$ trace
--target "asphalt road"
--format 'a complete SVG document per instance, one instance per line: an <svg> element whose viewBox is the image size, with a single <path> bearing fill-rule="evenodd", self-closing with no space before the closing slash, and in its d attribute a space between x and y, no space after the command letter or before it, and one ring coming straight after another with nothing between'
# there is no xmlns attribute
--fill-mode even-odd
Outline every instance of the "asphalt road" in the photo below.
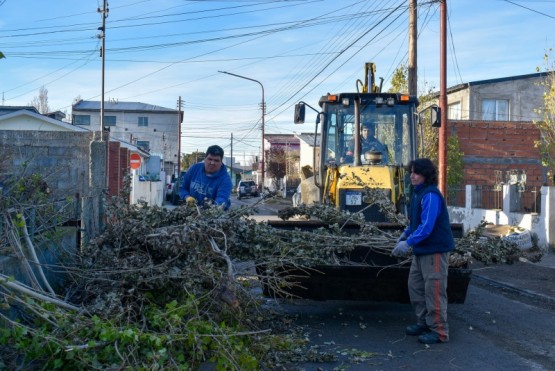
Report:
<svg viewBox="0 0 555 371"><path fill-rule="evenodd" d="M339 360L335 362L291 365L289 369L316 370L334 370L338 369L361 370L389 370L393 369L412 370L552 370L555 362L555 314L553 310L538 308L470 284L465 304L453 304L448 308L451 342L428 346L419 344L414 337L404 335L404 327L414 322L412 308L407 304L370 302L344 302L332 301L318 302L307 300L288 301L268 299L267 305L277 308L294 317L294 324L302 327L311 343L337 355ZM357 363L353 355L365 355Z"/></svg>
<svg viewBox="0 0 555 371"><path fill-rule="evenodd" d="M378 302L328 301L266 299L266 305L275 310L280 310L294 318L293 326L300 326L312 345L333 353L339 358L337 362L319 362L298 364L287 366L291 370L493 370L555 370L555 306L541 304L527 296L504 291L502 287L486 284L482 281L471 279L465 304L450 304L448 312L451 338L449 343L428 346L418 343L415 337L405 336L404 328L415 320L410 304ZM259 206L258 220L277 219L277 209L287 206L287 201L270 201ZM234 205L255 203L258 199L233 200Z"/></svg>

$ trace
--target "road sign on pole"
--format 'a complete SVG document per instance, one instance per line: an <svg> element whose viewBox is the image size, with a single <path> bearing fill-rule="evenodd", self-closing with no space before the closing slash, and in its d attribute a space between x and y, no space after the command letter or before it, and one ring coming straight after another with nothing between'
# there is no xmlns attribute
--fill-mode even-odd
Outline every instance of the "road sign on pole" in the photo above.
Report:
<svg viewBox="0 0 555 371"><path fill-rule="evenodd" d="M131 169L137 169L140 167L141 163L141 158L139 154L134 153L130 155L130 165Z"/></svg>

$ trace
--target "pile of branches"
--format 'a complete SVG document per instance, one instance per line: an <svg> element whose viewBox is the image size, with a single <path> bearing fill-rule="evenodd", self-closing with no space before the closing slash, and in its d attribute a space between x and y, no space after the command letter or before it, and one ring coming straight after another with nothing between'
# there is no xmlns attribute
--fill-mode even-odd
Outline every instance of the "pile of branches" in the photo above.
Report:
<svg viewBox="0 0 555 371"><path fill-rule="evenodd" d="M330 206L318 205L287 211L281 215L308 215L324 222L325 226L311 231L278 229L250 218L256 210L250 206L223 211L220 207L193 208L183 205L172 210L143 204L127 206L125 199L115 198L108 209L105 233L65 260L57 269L64 272L67 278L64 287L52 289L29 288L6 277L0 277L5 307L19 312L19 321L2 314L8 327L0 331L0 344L5 344L1 354L14 354L6 365L16 367L68 368L195 369L209 361L221 369L238 369L276 368L290 362L330 359L334 357L309 348L302 334L291 333L286 319L271 311L260 299L260 282L270 286L272 292L287 295L287 287L292 284L277 273L284 266L308 270L319 264L351 264L348 254L361 245L378 254L390 255L400 231L388 232L364 221L361 215L342 212ZM457 246L456 264L466 264L477 249ZM25 236L24 224L11 223L12 237ZM344 226L355 223L358 227L358 233L347 232ZM409 260L399 261L391 264L406 264Z"/></svg>
<svg viewBox="0 0 555 371"><path fill-rule="evenodd" d="M220 207L191 208L184 205L172 210L144 205L128 205L117 198L108 209L106 231L56 268L67 276L64 286L53 291L27 287L4 276L3 282L4 300L6 307L19 313L18 321L2 314L9 327L0 333L0 343L4 344L3 354L13 354L12 360L25 360L16 367L110 368L196 368L205 362L211 362L224 369L250 369L262 367L275 367L288 362L332 357L307 350L303 334L293 334L281 325L287 321L261 305L257 267L264 266L264 282L278 292L290 284L274 272L284 265L306 268L316 264L340 264L345 255L364 239L360 237L355 238L343 232L337 223L313 232L279 230L249 218L256 211L248 206L224 212ZM396 239L369 226L363 229L366 236L373 234L388 243ZM14 235L20 235L24 226L12 224ZM337 216L337 221L343 223L353 215Z"/></svg>

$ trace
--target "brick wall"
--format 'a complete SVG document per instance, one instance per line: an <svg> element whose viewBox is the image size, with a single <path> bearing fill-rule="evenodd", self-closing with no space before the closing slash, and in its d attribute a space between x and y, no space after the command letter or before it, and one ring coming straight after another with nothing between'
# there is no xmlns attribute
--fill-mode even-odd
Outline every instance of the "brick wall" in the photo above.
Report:
<svg viewBox="0 0 555 371"><path fill-rule="evenodd" d="M546 170L541 164L539 151L534 145L536 141L540 140L540 132L533 123L525 122L463 121L450 120L447 127L448 133L457 134L459 141L460 149L464 154L465 184L476 185L494 185L496 180L495 171L501 171L505 182L507 172L512 170L525 171L527 176L526 186L541 186L547 182Z"/></svg>
<svg viewBox="0 0 555 371"><path fill-rule="evenodd" d="M109 168L109 195L114 196L119 195L123 188L123 182L125 174L129 172L130 167L129 161L130 153L128 149L120 147L120 142L110 141Z"/></svg>

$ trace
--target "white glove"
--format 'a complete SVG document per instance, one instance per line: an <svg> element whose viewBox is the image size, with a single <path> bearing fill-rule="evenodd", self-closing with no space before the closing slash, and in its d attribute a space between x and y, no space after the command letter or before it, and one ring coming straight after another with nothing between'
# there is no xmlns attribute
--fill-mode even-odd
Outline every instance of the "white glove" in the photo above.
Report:
<svg viewBox="0 0 555 371"><path fill-rule="evenodd" d="M410 247L406 241L401 241L396 245L392 252L392 255L400 257L402 256L406 256L408 254Z"/></svg>
<svg viewBox="0 0 555 371"><path fill-rule="evenodd" d="M407 232L403 232L400 236L396 241L398 243L402 241L405 241L408 237L409 236L405 233Z"/></svg>

